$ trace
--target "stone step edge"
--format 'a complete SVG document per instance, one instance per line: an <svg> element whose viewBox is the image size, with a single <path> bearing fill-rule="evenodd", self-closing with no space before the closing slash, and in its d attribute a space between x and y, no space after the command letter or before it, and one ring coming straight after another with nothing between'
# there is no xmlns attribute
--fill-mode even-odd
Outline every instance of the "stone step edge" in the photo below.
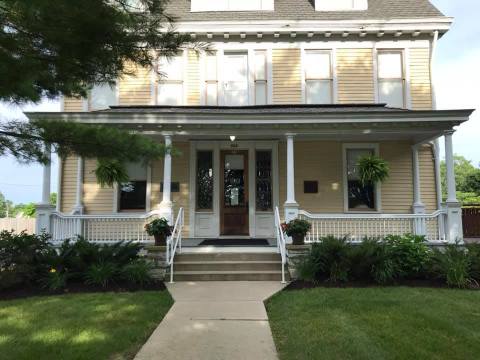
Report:
<svg viewBox="0 0 480 360"><path fill-rule="evenodd" d="M174 271L174 276L177 275L242 275L246 274L250 275L261 274L282 274L281 270L271 270L263 271L259 270L261 271Z"/></svg>
<svg viewBox="0 0 480 360"><path fill-rule="evenodd" d="M243 261L230 261L226 260L218 261L211 260L207 261L174 261L174 265L210 265L223 264L227 265L229 264L233 265L242 264L281 264L281 260L277 261L256 261L258 260L252 261L247 260Z"/></svg>

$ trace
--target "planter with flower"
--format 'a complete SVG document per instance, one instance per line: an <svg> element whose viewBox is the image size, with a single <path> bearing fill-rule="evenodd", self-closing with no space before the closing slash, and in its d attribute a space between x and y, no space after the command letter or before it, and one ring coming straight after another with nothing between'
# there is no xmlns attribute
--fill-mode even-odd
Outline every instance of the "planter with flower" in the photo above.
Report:
<svg viewBox="0 0 480 360"><path fill-rule="evenodd" d="M304 245L304 240L306 235L310 229L311 225L308 221L300 219L294 219L287 223L283 223L282 226L283 231L285 232L287 236L292 237L293 245Z"/></svg>
<svg viewBox="0 0 480 360"><path fill-rule="evenodd" d="M153 236L155 240L155 246L165 246L167 238L172 234L172 226L170 226L167 219L163 218L158 218L160 219L156 219L145 225L145 229L149 236Z"/></svg>

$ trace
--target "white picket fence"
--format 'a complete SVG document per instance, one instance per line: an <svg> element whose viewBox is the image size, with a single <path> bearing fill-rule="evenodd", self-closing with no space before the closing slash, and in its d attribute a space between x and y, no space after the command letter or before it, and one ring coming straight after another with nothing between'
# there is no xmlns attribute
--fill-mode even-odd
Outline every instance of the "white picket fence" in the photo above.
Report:
<svg viewBox="0 0 480 360"><path fill-rule="evenodd" d="M445 233L446 213L440 210L432 214L312 214L301 209L299 212L299 218L309 221L311 224L311 229L304 240L308 243L318 242L321 238L326 236L345 237L350 241L355 242L362 241L365 237L378 238L382 238L388 235L403 235L408 233L425 236L427 241L432 242L438 242L445 241Z"/></svg>
<svg viewBox="0 0 480 360"><path fill-rule="evenodd" d="M29 234L34 234L35 230L36 218L0 218L0 231L12 231L12 229L15 233L19 233L23 231Z"/></svg>

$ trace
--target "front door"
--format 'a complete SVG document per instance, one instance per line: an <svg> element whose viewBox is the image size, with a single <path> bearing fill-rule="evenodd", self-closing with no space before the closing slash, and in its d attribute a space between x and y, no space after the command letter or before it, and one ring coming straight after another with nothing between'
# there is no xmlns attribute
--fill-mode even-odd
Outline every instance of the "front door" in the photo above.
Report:
<svg viewBox="0 0 480 360"><path fill-rule="evenodd" d="M220 206L221 214L221 235L249 235L249 224L248 217L249 213L248 192L248 151L221 151L221 175L222 173L221 186Z"/></svg>

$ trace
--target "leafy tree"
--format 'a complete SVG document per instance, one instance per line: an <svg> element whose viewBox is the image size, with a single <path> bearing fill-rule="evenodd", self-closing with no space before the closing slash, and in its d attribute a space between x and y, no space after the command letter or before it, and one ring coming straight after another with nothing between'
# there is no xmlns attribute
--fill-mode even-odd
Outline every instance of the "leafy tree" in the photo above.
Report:
<svg viewBox="0 0 480 360"><path fill-rule="evenodd" d="M455 176L457 191L457 199L464 204L480 203L480 169L475 167L472 163L464 157L459 155L454 155ZM442 188L443 198L446 199L447 195L446 172L446 166L445 161L441 161L441 170Z"/></svg>
<svg viewBox="0 0 480 360"><path fill-rule="evenodd" d="M0 0L0 100L20 103L28 101L38 102L42 97L54 98L61 94L68 96L87 96L90 88L98 84L113 84L118 78L131 73L130 64L146 67L153 67L159 55L168 57L176 54L179 48L190 43L190 36L174 31L174 20L166 11L167 0ZM124 180L125 162L146 162L163 156L164 148L148 138L105 126L95 126L66 122L45 120L32 123L12 121L0 125L0 155L10 154L23 162L48 162L43 152L44 143L51 144L60 157L75 154L88 158L98 158L97 179L104 185L111 185L116 181ZM191 44L194 48L200 44Z"/></svg>
<svg viewBox="0 0 480 360"><path fill-rule="evenodd" d="M11 212L12 212L14 207L12 202L6 199L4 195L0 192L0 218L5 217L8 215L11 216Z"/></svg>

